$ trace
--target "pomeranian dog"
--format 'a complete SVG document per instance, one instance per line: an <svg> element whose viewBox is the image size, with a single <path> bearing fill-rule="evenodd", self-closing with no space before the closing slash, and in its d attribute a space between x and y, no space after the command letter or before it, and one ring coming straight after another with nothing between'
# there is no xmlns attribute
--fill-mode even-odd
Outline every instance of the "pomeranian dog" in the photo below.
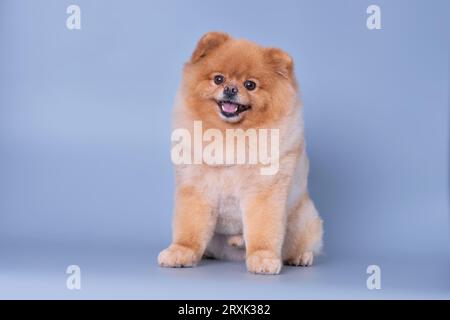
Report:
<svg viewBox="0 0 450 320"><path fill-rule="evenodd" d="M292 58L285 52L276 48L266 48L247 40L235 39L223 32L209 32L201 38L189 61L185 64L182 81L175 103L173 119L174 128L195 135L195 123L201 123L203 130L214 129L217 134L227 135L229 130L235 130L236 134L249 138L248 130L277 129L278 144L269 146L266 150L278 148L277 169L274 174L262 174L261 168L266 165L260 162L239 164L217 163L184 163L175 165L176 185L172 244L158 255L159 265L165 267L193 267L204 257L233 260L245 260L249 272L260 274L280 274L283 263L296 266L311 266L315 254L319 253L322 245L322 221L307 191L308 161L305 148L302 112ZM246 156L251 150L251 146L245 146ZM190 147L191 141L185 141Z"/></svg>

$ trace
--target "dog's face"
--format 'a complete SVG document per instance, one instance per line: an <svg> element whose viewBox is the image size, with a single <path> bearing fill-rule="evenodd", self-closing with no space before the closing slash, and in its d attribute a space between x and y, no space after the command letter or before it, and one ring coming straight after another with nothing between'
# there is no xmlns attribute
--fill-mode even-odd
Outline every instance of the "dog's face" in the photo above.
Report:
<svg viewBox="0 0 450 320"><path fill-rule="evenodd" d="M293 72L293 62L289 55L279 49L262 47L253 43L243 40L236 40L224 33L211 32L202 37L184 71L184 88L188 107L202 120L218 125L223 124L238 124L246 126L259 126L279 118L286 114L292 106L292 99L296 92L296 84Z"/></svg>

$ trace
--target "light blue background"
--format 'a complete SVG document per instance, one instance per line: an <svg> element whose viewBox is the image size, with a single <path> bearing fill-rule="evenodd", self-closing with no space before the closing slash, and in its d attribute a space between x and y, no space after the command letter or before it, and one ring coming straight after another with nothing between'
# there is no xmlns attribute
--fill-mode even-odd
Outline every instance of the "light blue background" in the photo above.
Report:
<svg viewBox="0 0 450 320"><path fill-rule="evenodd" d="M450 297L448 186L449 71L450 1L356 1L197 1L61 1L1 0L0 5L0 297L5 298L402 298ZM201 34L219 29L264 45L282 47L294 57L305 108L307 146L311 162L310 191L325 222L325 253L313 269L285 268L282 277L259 277L246 274L243 263L206 262L192 270L161 270L156 265L156 254L170 243L173 177L170 155L170 114L183 63L187 60ZM80 265L83 273L83 290L76 292L65 289L65 268L70 264ZM382 266L383 290L366 290L366 268L370 263ZM82 8L82 29L71 31L66 28L66 7L74 3ZM373 3L382 8L382 31L366 29L366 8Z"/></svg>

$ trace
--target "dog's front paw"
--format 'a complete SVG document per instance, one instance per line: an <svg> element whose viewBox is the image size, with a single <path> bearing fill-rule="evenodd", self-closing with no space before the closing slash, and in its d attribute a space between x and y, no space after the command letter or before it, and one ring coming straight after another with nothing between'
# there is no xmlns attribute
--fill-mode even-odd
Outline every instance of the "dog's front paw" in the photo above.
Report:
<svg viewBox="0 0 450 320"><path fill-rule="evenodd" d="M255 252L248 256L246 262L248 271L253 273L260 274L265 274L270 275L279 274L281 270L282 266L282 261L273 253L269 251L264 250L260 250Z"/></svg>
<svg viewBox="0 0 450 320"><path fill-rule="evenodd" d="M307 267L312 265L313 264L314 256L313 252L309 251L305 251L294 257L293 257L286 259L286 264L290 265Z"/></svg>
<svg viewBox="0 0 450 320"><path fill-rule="evenodd" d="M193 267L198 263L198 259L195 251L187 247L182 246L173 244L171 246L161 252L158 257L158 262L160 266L165 267Z"/></svg>

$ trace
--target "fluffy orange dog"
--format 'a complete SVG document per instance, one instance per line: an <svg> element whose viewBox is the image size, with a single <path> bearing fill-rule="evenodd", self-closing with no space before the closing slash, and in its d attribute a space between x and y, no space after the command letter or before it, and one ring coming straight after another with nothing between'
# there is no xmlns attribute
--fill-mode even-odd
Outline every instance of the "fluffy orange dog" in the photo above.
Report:
<svg viewBox="0 0 450 320"><path fill-rule="evenodd" d="M239 129L237 136L246 134L248 129L277 129L279 137L279 170L271 175L261 174L262 163L233 165L227 164L176 164L176 188L173 230L173 243L159 254L158 263L165 267L194 267L203 256L221 259L246 260L247 267L250 272L264 274L279 274L283 263L300 266L312 265L314 254L320 250L322 243L322 222L307 190L308 161L305 150L302 114L294 72L293 59L281 49L262 47L249 41L234 39L225 33L209 32L201 38L190 60L185 66L182 84L177 97L174 114L174 128L183 128L194 135L194 122L201 121L203 129L217 129L225 135L229 129ZM251 150L246 145L246 155Z"/></svg>

